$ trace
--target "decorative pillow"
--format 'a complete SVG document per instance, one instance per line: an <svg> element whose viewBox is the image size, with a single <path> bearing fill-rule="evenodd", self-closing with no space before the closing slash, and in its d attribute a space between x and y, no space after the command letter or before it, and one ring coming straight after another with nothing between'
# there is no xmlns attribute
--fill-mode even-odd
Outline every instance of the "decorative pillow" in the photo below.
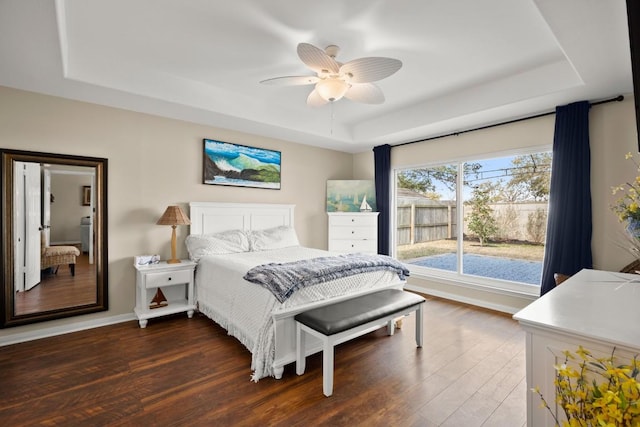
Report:
<svg viewBox="0 0 640 427"><path fill-rule="evenodd" d="M258 230L249 232L249 238L251 251L259 251L284 248L294 246L299 246L299 241L294 228L286 226L280 226L278 227L262 230Z"/></svg>
<svg viewBox="0 0 640 427"><path fill-rule="evenodd" d="M211 255L216 255L246 252L250 251L249 241L246 233L242 230L230 230L228 231L206 235L189 235L186 239L186 245L191 260L198 262L201 257Z"/></svg>

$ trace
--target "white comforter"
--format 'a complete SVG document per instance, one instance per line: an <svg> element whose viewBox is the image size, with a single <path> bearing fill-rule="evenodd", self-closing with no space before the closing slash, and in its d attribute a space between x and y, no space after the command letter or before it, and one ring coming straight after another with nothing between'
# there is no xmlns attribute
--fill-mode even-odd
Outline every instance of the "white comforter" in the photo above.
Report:
<svg viewBox="0 0 640 427"><path fill-rule="evenodd" d="M275 349L273 312L282 309L346 294L361 290L379 288L399 281L397 273L389 271L376 271L343 278L304 288L297 291L282 304L267 289L242 279L246 272L252 267L272 262L282 263L331 255L336 255L326 251L298 246L273 250L209 256L200 259L196 272L196 297L200 311L226 329L229 334L237 338L252 354L253 381L273 375L272 366L274 359Z"/></svg>

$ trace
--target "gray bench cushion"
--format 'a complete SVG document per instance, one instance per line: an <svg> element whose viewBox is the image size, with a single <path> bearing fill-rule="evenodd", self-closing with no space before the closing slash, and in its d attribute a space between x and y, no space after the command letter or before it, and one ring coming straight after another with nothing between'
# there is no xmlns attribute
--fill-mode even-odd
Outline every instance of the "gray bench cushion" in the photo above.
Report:
<svg viewBox="0 0 640 427"><path fill-rule="evenodd" d="M392 289L373 293L310 310L296 315L295 320L325 335L332 335L381 318L415 305L422 304L426 300L419 295L400 290Z"/></svg>

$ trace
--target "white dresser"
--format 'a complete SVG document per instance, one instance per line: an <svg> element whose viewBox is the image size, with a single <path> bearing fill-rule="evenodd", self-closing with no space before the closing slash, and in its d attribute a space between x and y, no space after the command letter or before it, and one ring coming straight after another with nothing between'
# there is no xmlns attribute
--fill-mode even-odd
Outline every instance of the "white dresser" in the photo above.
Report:
<svg viewBox="0 0 640 427"><path fill-rule="evenodd" d="M555 398L554 380L556 373L553 364L563 364L565 357L562 352L567 349L573 353L580 345L599 357L609 357L614 347L617 360L628 364L632 357L640 352L640 275L584 269L567 280L514 315L526 332L527 427L554 426L555 422L546 409L540 407L540 397L530 389L538 386L547 401L553 402Z"/></svg>
<svg viewBox="0 0 640 427"><path fill-rule="evenodd" d="M352 252L377 253L377 240L378 212L328 212L328 250L338 252L350 253Z"/></svg>

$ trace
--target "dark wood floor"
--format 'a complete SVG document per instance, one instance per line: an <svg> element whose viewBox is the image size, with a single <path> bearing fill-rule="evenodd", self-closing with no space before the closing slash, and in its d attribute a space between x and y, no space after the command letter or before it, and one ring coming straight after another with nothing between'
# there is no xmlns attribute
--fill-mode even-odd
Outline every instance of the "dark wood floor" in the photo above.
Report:
<svg viewBox="0 0 640 427"><path fill-rule="evenodd" d="M19 315L52 310L63 308L95 303L97 295L96 284L96 269L95 264L89 264L89 255L82 253L76 260L75 275L72 277L69 265L60 265L56 274L43 272L40 283L26 292L17 292L15 296L15 313Z"/></svg>
<svg viewBox="0 0 640 427"><path fill-rule="evenodd" d="M415 349L413 315L406 319L402 329L389 338L382 329L336 347L334 395L327 399L322 393L321 354L308 357L306 374L297 377L294 365L288 365L281 380L267 378L255 383L250 381L250 354L242 345L210 320L200 315L190 319L183 315L151 320L146 329L140 329L135 321L0 348L0 426L38 425L57 426L305 426L321 425L342 426L524 426L526 415L524 333L509 316L429 297L425 309L425 341L423 349Z"/></svg>

